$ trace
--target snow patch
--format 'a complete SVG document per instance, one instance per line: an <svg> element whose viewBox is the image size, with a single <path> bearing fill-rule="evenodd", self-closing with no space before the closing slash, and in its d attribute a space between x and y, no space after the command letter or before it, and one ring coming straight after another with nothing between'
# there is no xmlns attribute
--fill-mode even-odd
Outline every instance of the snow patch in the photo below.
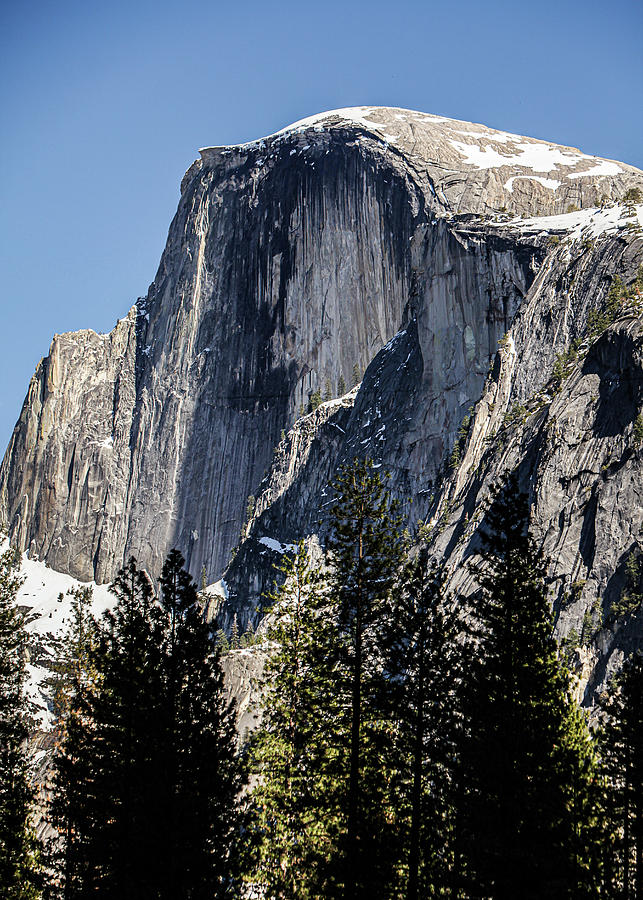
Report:
<svg viewBox="0 0 643 900"><path fill-rule="evenodd" d="M541 176L531 175L516 175L518 176L513 176L505 183L504 187L508 192L513 193L513 182L518 179L526 179L540 183L544 187L555 191L561 184L561 182L553 179L548 179Z"/></svg>
<svg viewBox="0 0 643 900"><path fill-rule="evenodd" d="M531 169L536 172L551 172L560 167L576 168L580 163L594 162L594 167L581 172L573 173L573 177L583 177L600 174L618 174L623 170L613 163L572 150L567 151L563 148L543 142L511 139L511 135L506 135L506 140L499 141L512 145L513 153L503 154L492 147L451 140L450 144L464 157L466 163L481 169L488 169L506 166L517 166ZM497 135L492 138L480 133L476 138L494 141L498 140Z"/></svg>
<svg viewBox="0 0 643 900"><path fill-rule="evenodd" d="M22 555L20 574L24 581L16 596L16 605L27 610L25 627L27 632L46 645L48 634L58 635L72 619L72 599L67 592L72 589L88 587L92 589L92 613L97 619L116 602L116 598L110 593L107 585L97 585L93 582L83 583L66 574L55 571L41 561L28 558L27 554ZM50 727L52 723L51 713L47 705L47 698L44 691L44 681L51 674L46 667L29 663L27 667L27 693L36 706L39 725L42 729ZM10 544L5 540L0 546L0 552L7 550Z"/></svg>
<svg viewBox="0 0 643 900"><path fill-rule="evenodd" d="M571 179L593 176L609 176L622 174L623 169L615 163L608 161L598 161L598 164L589 169L581 172L570 173L567 177Z"/></svg>
<svg viewBox="0 0 643 900"><path fill-rule="evenodd" d="M206 587L206 593L213 594L221 597L226 600L227 600L229 596L229 592L228 587L224 579L221 579L217 581Z"/></svg>
<svg viewBox="0 0 643 900"><path fill-rule="evenodd" d="M595 239L605 234L614 233L624 228L632 219L628 217L625 208L621 203L604 209L594 208L588 208L555 216L545 216L520 219L513 219L505 223L497 223L497 227L506 227L519 228L522 233L536 233L567 232L567 236L574 241L582 239ZM643 226L643 205L636 206L636 215L639 221Z"/></svg>
<svg viewBox="0 0 643 900"><path fill-rule="evenodd" d="M281 544L278 540L265 536L259 539L259 543L280 554L292 552L296 550L297 546L296 544Z"/></svg>
<svg viewBox="0 0 643 900"><path fill-rule="evenodd" d="M110 593L107 585L97 585L93 582L83 583L66 574L58 572L50 568L42 561L29 559L25 553L22 559L20 574L25 580L16 597L16 605L29 608L27 627L28 632L40 635L58 631L71 619L71 598L66 594L70 589L89 587L93 592L92 613L98 617L115 603L115 597ZM6 541L0 549L7 549ZM62 601L59 594L63 595Z"/></svg>

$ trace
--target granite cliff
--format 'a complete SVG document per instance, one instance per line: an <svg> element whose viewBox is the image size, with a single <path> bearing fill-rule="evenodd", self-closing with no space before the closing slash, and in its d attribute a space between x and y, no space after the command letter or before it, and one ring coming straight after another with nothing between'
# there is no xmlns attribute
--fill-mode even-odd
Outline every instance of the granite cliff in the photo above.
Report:
<svg viewBox="0 0 643 900"><path fill-rule="evenodd" d="M257 618L256 604L282 546L308 534L323 540L327 483L340 463L366 453L391 472L392 491L406 500L409 523L424 522L435 552L448 560L454 586L467 588L462 559L476 550L476 530L490 485L509 467L517 468L533 500L534 527L551 559L552 591L561 638L582 626L588 610L596 612L590 677L602 679L615 650L637 637L634 623L599 628L596 601L607 611L623 590L625 560L641 549L640 460L636 426L641 406L642 367L640 317L635 291L598 334L590 313L602 309L615 274L629 285L643 257L637 190L643 189L643 173L625 164L587 156L580 151L436 116L388 108L358 108L321 114L249 145L206 148L184 176L178 208L154 284L108 336L86 331L57 336L34 376L0 472L0 512L17 547L80 579L108 580L130 553L155 572L170 546L181 547L195 576L204 566L211 582L222 575L234 546L241 545L225 576L226 615ZM360 387L303 415L314 397L353 383L355 369L364 374ZM257 498L247 522L248 496Z"/></svg>

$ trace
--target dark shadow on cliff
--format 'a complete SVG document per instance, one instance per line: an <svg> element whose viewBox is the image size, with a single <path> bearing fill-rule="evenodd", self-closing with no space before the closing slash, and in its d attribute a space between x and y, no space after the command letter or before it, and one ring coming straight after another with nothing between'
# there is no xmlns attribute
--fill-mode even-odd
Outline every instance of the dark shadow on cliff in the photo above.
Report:
<svg viewBox="0 0 643 900"><path fill-rule="evenodd" d="M637 416L643 399L643 373L640 363L640 338L637 333L641 326L631 320L625 320L609 328L590 348L582 369L583 375L596 374L600 379L598 402L593 429L595 437L612 437L623 433Z"/></svg>
<svg viewBox="0 0 643 900"><path fill-rule="evenodd" d="M394 429L386 425L398 424L414 406L416 393L414 387L421 383L422 361L416 326L413 321L380 351L368 368L353 406L341 407L318 427L306 460L290 485L253 524L251 535L242 544L224 576L233 602L221 611L224 627L229 627L234 612L243 626L249 617L256 624L260 616L253 599L270 589L277 576L274 566L280 562L282 554L260 541L265 537L288 545L311 533L319 534L322 544L328 533L328 513L333 501L332 482L341 466L368 456L383 472L392 471L393 493L402 503L403 514L416 517L422 512L409 506L409 476L400 466L388 467L388 460L394 457L397 447ZM386 438L387 429L394 439ZM244 608L238 602L245 597Z"/></svg>
<svg viewBox="0 0 643 900"><path fill-rule="evenodd" d="M376 237L382 268L391 280L410 281L410 239L417 217L424 214L420 192L412 203L412 187L393 169L385 154L367 154L338 129L328 140L319 138L303 155L288 141L250 151L232 175L223 164L209 190L215 190L220 177L223 226L215 216L206 245L205 265L213 296L205 298L194 346L195 365L202 366L195 384L190 425L181 453L171 544L183 550L192 576L198 578L204 565L209 581L218 576L238 541L250 495L257 495L283 429L290 426L294 397L308 374L314 372L321 391L328 375L336 386L342 373L345 379L352 364L369 360L377 329L399 327L407 297L391 288L385 324L374 319L369 290L346 297L341 321L324 322L324 308L313 330L314 343L305 359L300 357L301 338L296 321L290 321L287 305L293 303L291 282L295 269L310 266L305 285L319 259L316 247L305 247L308 231L326 230L326 242L334 238L327 231L336 226L338 248L347 233L354 233L364 248ZM349 346L358 347L358 358L340 368L340 360L333 359L334 373L317 358L323 341L331 336L339 346L347 333ZM366 190L378 208L382 226L375 236L368 220L361 221L361 206ZM255 177L267 156L272 160L262 178ZM307 297L298 299L305 327ZM357 328L359 321L368 324L363 335ZM230 249L220 253L221 242Z"/></svg>

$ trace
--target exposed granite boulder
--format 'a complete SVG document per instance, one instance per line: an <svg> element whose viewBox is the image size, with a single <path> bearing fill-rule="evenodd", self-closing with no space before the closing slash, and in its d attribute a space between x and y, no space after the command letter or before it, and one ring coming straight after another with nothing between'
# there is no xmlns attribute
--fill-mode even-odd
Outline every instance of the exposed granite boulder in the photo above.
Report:
<svg viewBox="0 0 643 900"><path fill-rule="evenodd" d="M227 699L235 702L237 728L240 742L245 741L250 733L257 727L261 716L260 705L262 678L267 652L259 646L249 649L233 650L223 654L222 663Z"/></svg>

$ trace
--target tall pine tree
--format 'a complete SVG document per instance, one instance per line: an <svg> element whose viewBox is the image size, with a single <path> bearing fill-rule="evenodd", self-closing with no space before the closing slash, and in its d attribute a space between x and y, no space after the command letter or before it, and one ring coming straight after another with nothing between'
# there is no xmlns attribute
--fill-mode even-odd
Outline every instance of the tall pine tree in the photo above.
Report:
<svg viewBox="0 0 643 900"><path fill-rule="evenodd" d="M183 566L185 561L179 551L171 550L162 570L160 604L164 614L162 724L161 783L157 785L154 803L162 826L159 844L163 849L162 875L159 879L159 897L196 900L239 896L239 868L241 815L238 799L245 781L237 746L234 706L226 701L219 652L215 645L210 628L204 621L198 601L196 585Z"/></svg>
<svg viewBox="0 0 643 900"><path fill-rule="evenodd" d="M338 813L333 804L335 782L329 729L334 730L337 717L342 715L334 690L333 663L337 661L338 637L336 624L329 612L329 601L323 580L312 566L304 544L300 542L295 556L286 558L279 567L283 580L281 588L272 594L267 616L266 646L270 648L264 672L261 725L252 742L251 765L259 780L252 794L253 828L256 844L251 880L271 898L313 900L324 892L324 861L331 853L337 838Z"/></svg>
<svg viewBox="0 0 643 900"><path fill-rule="evenodd" d="M345 810L346 821L340 855L329 862L335 880L335 894L356 898L381 896L393 879L397 854L397 838L390 801L391 781L397 769L392 739L394 727L391 686L384 649L386 632L391 626L391 594L403 555L403 541L400 534L400 519L383 480L371 462L357 460L342 469L334 485L336 500L331 513L332 532L329 541L331 595L342 637L342 662L336 681L336 692L347 713L337 723L336 744L340 768L338 772L339 790L344 795L339 806Z"/></svg>
<svg viewBox="0 0 643 900"><path fill-rule="evenodd" d="M463 639L465 629L457 609L445 594L444 576L435 565L430 564L426 549L422 548L404 569L394 609L395 637L390 653L392 674L397 692L398 726L396 738L400 761L401 777L396 799L397 828L402 841L403 896L409 900L427 896L456 895L454 891L459 882L461 859L458 813L461 787L462 691L466 643Z"/></svg>
<svg viewBox="0 0 643 900"><path fill-rule="evenodd" d="M593 775L588 743L578 740L579 719L567 689L567 679L558 661L546 588L544 562L528 532L528 498L518 490L517 477L512 473L488 510L482 550L483 565L476 570L480 589L473 601L472 615L477 624L478 651L471 667L469 738L466 746L468 857L470 866L468 892L498 899L591 896L593 888L589 862L591 835L578 831L579 822L571 807L588 796Z"/></svg>
<svg viewBox="0 0 643 900"><path fill-rule="evenodd" d="M160 779L157 763L160 742L157 727L161 701L161 627L150 581L131 558L110 587L117 599L114 610L105 615L90 656L97 677L74 684L74 701L64 722L64 740L55 764L51 820L61 837L60 857L58 865L60 894L67 900L96 896L102 898L153 897L151 861L154 853L154 828L150 826L149 805Z"/></svg>
<svg viewBox="0 0 643 900"><path fill-rule="evenodd" d="M225 702L218 657L196 603L196 588L183 568L183 558L173 550L163 570L161 603L155 601L149 580L132 558L111 586L118 603L99 625L96 643L89 657L96 674L74 688L75 700L66 719L64 742L56 760L52 820L62 839L58 869L59 895L68 900L92 896L105 900L133 898L206 898L234 896L233 845L238 833L235 801L242 785L236 753L233 714Z"/></svg>
<svg viewBox="0 0 643 900"><path fill-rule="evenodd" d="M609 845L610 851L606 868L606 896L628 900L643 898L643 656L638 652L628 660L600 702L604 717L600 734L601 767L606 783L606 809L614 840Z"/></svg>

